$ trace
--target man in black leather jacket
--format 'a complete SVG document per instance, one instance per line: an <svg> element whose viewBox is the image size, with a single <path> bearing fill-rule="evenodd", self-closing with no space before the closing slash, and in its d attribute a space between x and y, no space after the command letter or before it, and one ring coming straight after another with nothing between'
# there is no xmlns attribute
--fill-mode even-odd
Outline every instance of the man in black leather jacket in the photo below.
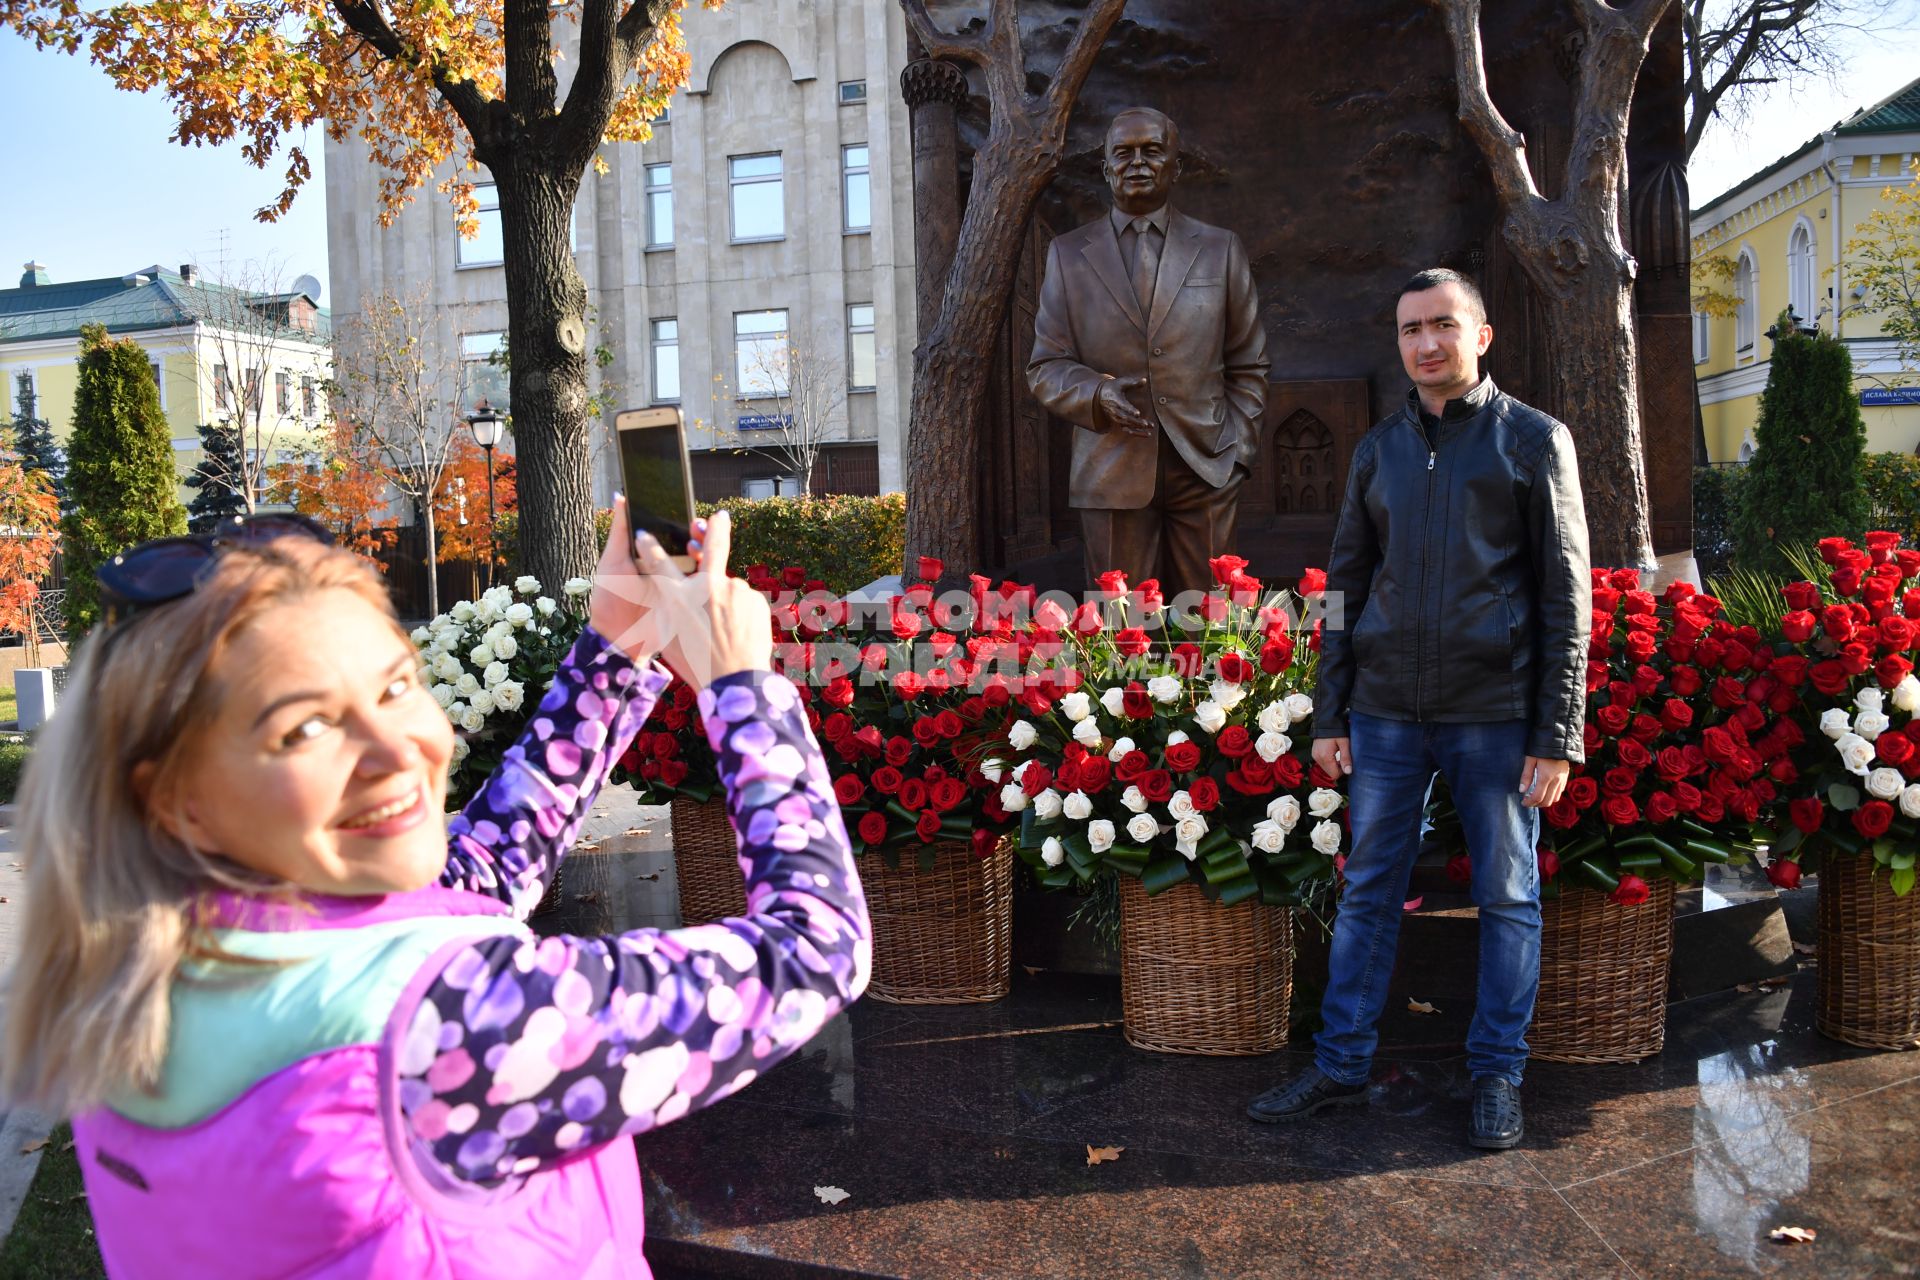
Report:
<svg viewBox="0 0 1920 1280"><path fill-rule="evenodd" d="M1587 532L1573 442L1566 426L1500 392L1478 367L1494 336L1478 289L1458 272L1423 270L1405 285L1396 306L1402 360L1415 385L1404 409L1373 428L1355 450L1327 571L1329 599L1344 598L1344 627L1325 628L1314 717L1314 759L1324 771L1348 774L1352 843L1334 935L1314 1067L1251 1104L1252 1118L1277 1122L1364 1100L1427 792L1436 772L1444 775L1465 832L1480 926L1479 990L1466 1053L1475 1091L1468 1140L1478 1148L1511 1148L1524 1132L1518 1089L1526 1059L1525 1035L1538 985L1540 918L1536 853L1540 810L1557 799L1582 751L1591 596Z"/></svg>

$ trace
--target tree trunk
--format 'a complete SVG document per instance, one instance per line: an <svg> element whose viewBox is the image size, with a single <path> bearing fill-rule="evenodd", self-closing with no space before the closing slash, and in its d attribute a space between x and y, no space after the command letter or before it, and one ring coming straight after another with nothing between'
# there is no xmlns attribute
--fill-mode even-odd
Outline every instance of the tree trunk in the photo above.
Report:
<svg viewBox="0 0 1920 1280"><path fill-rule="evenodd" d="M428 612L430 618L436 618L441 614L438 595L437 568L438 560L436 519L433 500L430 495L423 504L426 551L427 591Z"/></svg>
<svg viewBox="0 0 1920 1280"><path fill-rule="evenodd" d="M504 164L494 170L500 196L508 306L512 420L518 469L521 555L527 571L553 593L569 578L590 576L599 550L594 544L586 326L587 292L574 262L570 244L570 223L579 180L534 146L515 146Z"/></svg>
<svg viewBox="0 0 1920 1280"><path fill-rule="evenodd" d="M1547 308L1546 337L1560 408L1576 442L1593 565L1637 568L1649 574L1657 567L1652 547L1638 391L1637 346L1633 309L1633 263L1614 235L1594 232L1556 203L1535 226L1520 218L1508 218L1502 231Z"/></svg>
<svg viewBox="0 0 1920 1280"><path fill-rule="evenodd" d="M903 571L915 566L922 555L941 558L950 573L966 573L978 567L983 550L979 532L978 462L979 426L989 387L993 352L1033 208L1058 165L1063 142L996 130L976 158L973 183L938 318L916 351L916 374L910 408L907 473L912 499L908 504Z"/></svg>

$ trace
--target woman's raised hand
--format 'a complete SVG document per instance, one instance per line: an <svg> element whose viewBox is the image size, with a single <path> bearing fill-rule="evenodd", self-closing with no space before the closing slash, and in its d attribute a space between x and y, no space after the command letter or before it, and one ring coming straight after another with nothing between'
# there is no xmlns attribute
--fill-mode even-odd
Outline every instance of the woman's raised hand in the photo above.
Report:
<svg viewBox="0 0 1920 1280"><path fill-rule="evenodd" d="M741 580L729 577L726 572L730 543L730 517L722 510L708 522L695 521L694 572L682 574L663 547L650 535L629 536L625 498L616 495L612 530L595 576L590 615L594 628L639 662L658 654L666 664L698 689L737 671L771 668L772 633L769 607L764 597Z"/></svg>

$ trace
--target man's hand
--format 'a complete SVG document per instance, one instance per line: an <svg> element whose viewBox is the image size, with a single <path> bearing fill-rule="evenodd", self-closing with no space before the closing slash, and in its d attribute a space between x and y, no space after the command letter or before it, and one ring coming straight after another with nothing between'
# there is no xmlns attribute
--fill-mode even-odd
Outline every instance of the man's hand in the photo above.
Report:
<svg viewBox="0 0 1920 1280"><path fill-rule="evenodd" d="M1537 809L1548 807L1557 801L1564 792L1570 774L1571 764L1565 760L1554 760L1528 756L1525 760L1520 785L1524 806Z"/></svg>
<svg viewBox="0 0 1920 1280"><path fill-rule="evenodd" d="M1313 763L1329 776L1351 775L1353 771L1350 738L1346 737L1314 739L1312 746Z"/></svg>
<svg viewBox="0 0 1920 1280"><path fill-rule="evenodd" d="M1131 377L1123 379L1108 378L1102 382L1096 394L1093 431L1103 434L1116 430L1135 436L1152 436L1155 431L1154 422L1132 403L1129 393L1146 385L1145 377Z"/></svg>

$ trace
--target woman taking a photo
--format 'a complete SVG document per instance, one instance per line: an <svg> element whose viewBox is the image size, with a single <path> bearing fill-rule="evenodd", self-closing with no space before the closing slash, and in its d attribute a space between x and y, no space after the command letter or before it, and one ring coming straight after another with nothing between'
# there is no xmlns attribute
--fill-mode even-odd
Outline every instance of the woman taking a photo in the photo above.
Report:
<svg viewBox="0 0 1920 1280"><path fill-rule="evenodd" d="M726 571L728 518L714 517L702 564L683 576L650 538L631 540L617 499L613 533L596 573L589 622L517 744L462 815L442 818L453 736L371 566L296 518L241 516L210 537L163 540L125 552L100 570L105 620L89 637L58 715L40 737L23 791L21 841L32 903L9 987L0 1078L9 1101L69 1115L108 1274L118 1277L645 1277L638 1170L630 1138L746 1087L863 991L871 964L867 911L827 772L793 684L773 673L767 603ZM694 682L739 841L749 915L703 928L537 939L522 922L668 678L661 657Z"/></svg>

